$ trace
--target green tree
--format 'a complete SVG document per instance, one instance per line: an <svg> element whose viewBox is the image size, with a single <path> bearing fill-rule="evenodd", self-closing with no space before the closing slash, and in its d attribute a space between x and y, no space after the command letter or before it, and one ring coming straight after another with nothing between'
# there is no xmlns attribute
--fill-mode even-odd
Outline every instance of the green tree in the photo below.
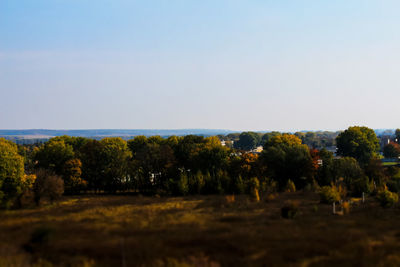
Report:
<svg viewBox="0 0 400 267"><path fill-rule="evenodd" d="M318 152L319 156L322 161L322 166L319 167L317 173L316 179L319 185L322 186L329 186L334 180L334 165L333 167L334 161L334 157L333 153L325 149L323 149Z"/></svg>
<svg viewBox="0 0 400 267"><path fill-rule="evenodd" d="M233 144L236 149L248 150L247 151L255 148L261 141L260 135L254 132L242 132L239 137L239 140Z"/></svg>
<svg viewBox="0 0 400 267"><path fill-rule="evenodd" d="M395 133L396 139L398 144L400 144L400 129L396 129Z"/></svg>
<svg viewBox="0 0 400 267"><path fill-rule="evenodd" d="M81 169L82 173L81 177L87 182L87 189L92 190L98 191L102 189L103 185L102 177L104 173L104 167L106 163L102 155L103 151L103 144L96 140L90 140L81 147L79 152L82 165Z"/></svg>
<svg viewBox="0 0 400 267"><path fill-rule="evenodd" d="M23 157L18 154L18 149L17 145L11 142L4 139L5 138L0 138L0 202L1 206L6 207L10 207L13 203L16 198L21 192L21 182L24 176L24 161Z"/></svg>
<svg viewBox="0 0 400 267"><path fill-rule="evenodd" d="M114 192L117 190L121 190L123 185L126 181L128 174L128 161L132 155L127 146L127 142L120 138L105 138L100 141L102 148L101 155L103 163L101 177L102 179L103 189L110 192Z"/></svg>
<svg viewBox="0 0 400 267"><path fill-rule="evenodd" d="M367 165L371 158L377 157L380 146L379 145L379 141L375 133L372 129L365 127L353 126L355 127L350 127L346 130L338 135L336 139L337 143L337 154L342 156L349 157L353 157L358 160L361 165Z"/></svg>
<svg viewBox="0 0 400 267"><path fill-rule="evenodd" d="M383 153L385 158L398 158L400 155L400 145L396 143L390 143L386 145L385 145L383 149Z"/></svg>
<svg viewBox="0 0 400 267"><path fill-rule="evenodd" d="M62 175L64 168L64 164L69 160L73 159L75 155L73 149L72 145L66 144L64 140L59 138L53 138L41 146L35 155L35 159L37 162L37 168L42 168L47 169L53 171L58 175Z"/></svg>
<svg viewBox="0 0 400 267"><path fill-rule="evenodd" d="M291 179L295 184L296 188L302 189L307 184L313 181L314 172L313 161L309 149L306 145L302 144L300 139L293 135L285 134L272 137L264 146L264 150L261 156L261 160L267 167L268 178L270 177L277 181L279 186L280 190L284 189L289 179Z"/></svg>

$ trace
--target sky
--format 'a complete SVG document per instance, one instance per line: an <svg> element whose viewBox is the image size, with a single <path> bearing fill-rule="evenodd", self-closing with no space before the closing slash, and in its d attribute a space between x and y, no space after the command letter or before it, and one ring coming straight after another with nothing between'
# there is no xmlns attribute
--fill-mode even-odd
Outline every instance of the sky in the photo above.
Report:
<svg viewBox="0 0 400 267"><path fill-rule="evenodd" d="M362 125L376 129L400 127L400 69L400 0L339 0L331 1L309 0L98 0L0 0L0 129L171 129L198 128L244 130L339 130L354 125Z"/></svg>

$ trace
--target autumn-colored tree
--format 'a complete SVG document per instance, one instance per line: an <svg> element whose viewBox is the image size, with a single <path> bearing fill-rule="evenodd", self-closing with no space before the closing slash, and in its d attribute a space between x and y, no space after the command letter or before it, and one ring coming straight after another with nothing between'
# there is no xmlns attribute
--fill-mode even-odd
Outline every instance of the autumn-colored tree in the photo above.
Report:
<svg viewBox="0 0 400 267"><path fill-rule="evenodd" d="M114 192L123 188L122 186L126 181L128 174L128 162L132 155L128 148L126 141L121 138L105 138L100 141L100 143L102 146L101 154L102 160L102 164L101 181L103 186L103 190L110 192Z"/></svg>
<svg viewBox="0 0 400 267"><path fill-rule="evenodd" d="M17 197L21 192L21 183L24 176L24 161L23 157L18 154L18 150L17 145L11 142L4 139L5 138L0 138L0 206L8 208L12 205Z"/></svg>
<svg viewBox="0 0 400 267"><path fill-rule="evenodd" d="M78 193L82 190L86 188L87 184L87 182L81 178L82 172L81 167L82 169L82 164L80 160L78 159L71 159L64 164L63 176L65 189L66 193Z"/></svg>

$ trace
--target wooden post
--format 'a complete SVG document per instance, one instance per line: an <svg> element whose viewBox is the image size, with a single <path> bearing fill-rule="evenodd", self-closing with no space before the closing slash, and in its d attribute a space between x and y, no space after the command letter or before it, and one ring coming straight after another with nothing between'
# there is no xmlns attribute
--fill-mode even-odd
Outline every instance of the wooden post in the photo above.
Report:
<svg viewBox="0 0 400 267"><path fill-rule="evenodd" d="M335 203L334 201L333 204L333 214L336 214Z"/></svg>
<svg viewBox="0 0 400 267"><path fill-rule="evenodd" d="M366 202L365 201L365 195L363 191L362 196L362 203Z"/></svg>

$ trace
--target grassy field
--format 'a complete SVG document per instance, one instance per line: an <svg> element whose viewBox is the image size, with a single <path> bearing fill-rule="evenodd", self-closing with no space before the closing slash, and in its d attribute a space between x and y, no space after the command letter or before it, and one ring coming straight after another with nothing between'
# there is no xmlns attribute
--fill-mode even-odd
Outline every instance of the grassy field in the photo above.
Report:
<svg viewBox="0 0 400 267"><path fill-rule="evenodd" d="M59 203L38 208L0 212L0 266L217 266L400 266L400 209L396 207L388 209L381 208L370 198L366 203L352 206L350 214L341 216L332 215L331 206L319 203L318 194L297 192L298 193L284 193L269 201L252 202L245 196L236 197L234 203L221 196L207 196L172 198L156 198L133 196L92 196L66 197ZM298 200L301 214L294 219L283 219L280 214L280 209L287 200Z"/></svg>

